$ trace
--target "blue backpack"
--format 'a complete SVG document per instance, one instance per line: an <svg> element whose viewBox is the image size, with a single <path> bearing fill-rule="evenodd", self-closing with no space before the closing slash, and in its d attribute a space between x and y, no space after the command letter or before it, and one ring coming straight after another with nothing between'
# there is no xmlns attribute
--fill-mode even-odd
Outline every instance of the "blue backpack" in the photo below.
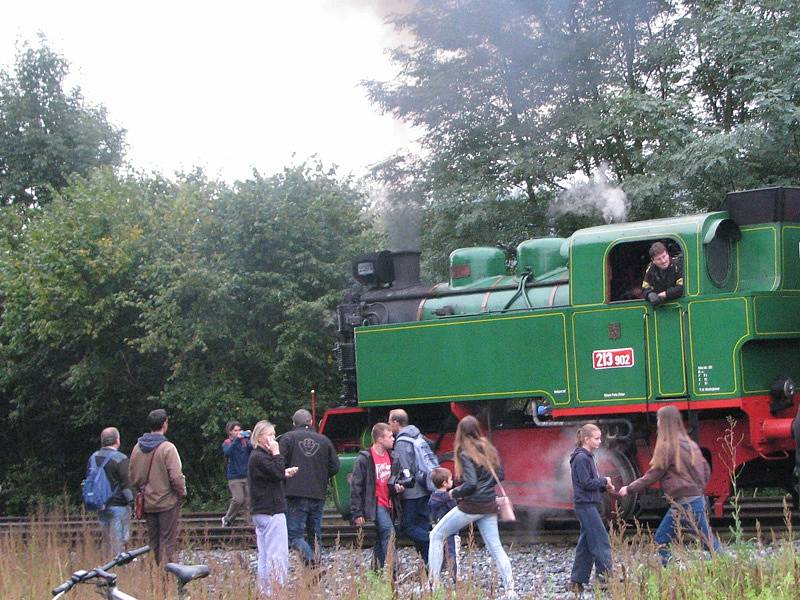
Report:
<svg viewBox="0 0 800 600"><path fill-rule="evenodd" d="M111 461L112 455L108 455L99 466L96 460L97 452L90 457L87 476L82 485L82 496L84 505L88 510L97 511L106 509L106 504L115 493L117 488L112 489L104 467Z"/></svg>

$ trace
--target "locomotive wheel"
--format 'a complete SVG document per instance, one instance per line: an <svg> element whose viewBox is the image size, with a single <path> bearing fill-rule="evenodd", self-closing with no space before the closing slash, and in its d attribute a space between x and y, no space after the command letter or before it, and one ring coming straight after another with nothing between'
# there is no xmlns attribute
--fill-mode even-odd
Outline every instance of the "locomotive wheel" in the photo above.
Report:
<svg viewBox="0 0 800 600"><path fill-rule="evenodd" d="M598 451L597 458L598 468L602 477L610 477L617 492L621 487L630 483L638 477L637 469L628 456L620 450L612 449ZM630 494L621 498L617 493L604 494L604 516L610 520L618 516L626 520L633 517L636 511L636 494Z"/></svg>

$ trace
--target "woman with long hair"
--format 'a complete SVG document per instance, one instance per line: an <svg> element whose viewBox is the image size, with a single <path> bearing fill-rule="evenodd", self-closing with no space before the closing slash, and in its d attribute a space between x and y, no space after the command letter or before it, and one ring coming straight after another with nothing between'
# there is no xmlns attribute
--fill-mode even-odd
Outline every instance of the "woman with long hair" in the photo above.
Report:
<svg viewBox="0 0 800 600"><path fill-rule="evenodd" d="M268 420L261 420L254 426L252 433L254 448L250 455L248 466L248 481L250 493L251 515L255 527L258 555L258 565L257 574L259 586L262 594L268 596L272 595L273 587L284 584L288 570L288 534L285 514L286 510L286 501L284 489L284 480L293 476L297 471L297 467L286 468L284 458L280 456L275 427Z"/></svg>
<svg viewBox="0 0 800 600"><path fill-rule="evenodd" d="M496 449L481 432L478 420L472 416L466 416L459 422L455 436L454 452L456 478L462 482L450 490L450 496L458 501L458 505L441 518L430 533L429 574L432 586L436 587L439 583L443 554L443 544L446 539L471 523L476 523L486 546L494 559L500 573L505 591L505 597L509 599L517 598L510 561L500 541L495 486L495 475L502 481L504 474Z"/></svg>
<svg viewBox="0 0 800 600"><path fill-rule="evenodd" d="M661 489L672 505L656 530L655 541L659 547L662 563L666 564L670 557L668 546L675 537L678 522L685 531L697 533L705 547L713 551L719 551L721 547L708 524L704 491L710 476L710 467L699 447L687 434L680 412L675 406L664 406L657 411L657 432L656 443L648 471L640 478L621 488L618 493L623 497L630 493L639 493L652 484L660 481Z"/></svg>

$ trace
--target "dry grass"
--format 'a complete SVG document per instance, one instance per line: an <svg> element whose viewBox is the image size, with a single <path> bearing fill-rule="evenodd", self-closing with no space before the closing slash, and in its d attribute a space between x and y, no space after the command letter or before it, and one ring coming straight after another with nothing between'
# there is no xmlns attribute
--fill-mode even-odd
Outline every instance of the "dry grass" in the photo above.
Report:
<svg viewBox="0 0 800 600"><path fill-rule="evenodd" d="M791 520L786 508L787 531L779 537L744 539L736 538L726 553L709 557L701 552L691 540L678 540L674 545L674 562L662 569L650 532L644 530L628 531L637 524L617 524L612 533L614 556L618 569L606 592L595 592L600 597L617 599L678 600L700 598L707 600L786 600L798 598L800 586L800 557L792 539ZM99 547L95 524L89 518L71 540L65 538L57 525L64 513L51 512L31 518L24 530L0 533L0 599L5 600L43 600L51 597L50 590L69 577L73 571L102 564L109 559ZM335 551L320 582L311 571L299 567L292 570L292 579L284 589L276 591L275 598L305 600L389 600L403 598L477 600L496 596L497 586L494 571L481 570L476 558L474 533L469 531L463 537L462 573L469 575L468 580L453 584L443 575L446 588L432 592L426 588L424 572L412 573L395 586L391 584L391 573L371 571L367 560L353 566L353 553ZM249 568L252 551L211 552L205 544L184 549L182 556L186 562L210 562L210 578L190 584L192 600L254 600L258 597L254 575ZM173 581L149 559L142 559L117 571L120 589L143 600L177 599ZM547 584L547 573L541 573L541 586L529 598L572 598ZM67 596L73 600L96 598L93 586L80 585ZM392 564L391 553L386 564Z"/></svg>

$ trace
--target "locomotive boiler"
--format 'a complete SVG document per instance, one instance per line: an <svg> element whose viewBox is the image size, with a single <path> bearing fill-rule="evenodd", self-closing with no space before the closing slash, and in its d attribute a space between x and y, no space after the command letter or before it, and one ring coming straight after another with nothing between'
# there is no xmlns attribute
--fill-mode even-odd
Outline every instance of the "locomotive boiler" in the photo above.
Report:
<svg viewBox="0 0 800 600"><path fill-rule="evenodd" d="M506 471L505 489L519 507L570 508L571 486L567 461L578 425L591 420L602 428L606 442L600 458L601 473L614 477L617 488L646 471L655 444L655 411L669 403L680 409L713 470L707 489L717 515L730 495L734 475L739 486L791 488L794 446L790 428L798 407L794 388L800 369L800 188L773 188L729 193L718 211L656 220L606 225L576 231L571 237L534 239L518 245L513 273L509 273L506 253L498 248L465 248L450 254L450 281L429 286L419 281L419 253L381 252L356 258L352 273L363 289L349 294L338 308L337 358L342 378L341 406L326 412L320 426L338 447L344 465L334 485L337 504L344 515L349 511L348 476L356 450L369 445L369 428L396 407L407 409L411 419L433 441L443 462L450 460L456 422L468 413L477 416L499 451ZM642 277L649 260L648 248L657 240L665 244L671 255L683 257L684 296L655 307L640 298ZM665 504L657 489L619 500L622 514Z"/></svg>

